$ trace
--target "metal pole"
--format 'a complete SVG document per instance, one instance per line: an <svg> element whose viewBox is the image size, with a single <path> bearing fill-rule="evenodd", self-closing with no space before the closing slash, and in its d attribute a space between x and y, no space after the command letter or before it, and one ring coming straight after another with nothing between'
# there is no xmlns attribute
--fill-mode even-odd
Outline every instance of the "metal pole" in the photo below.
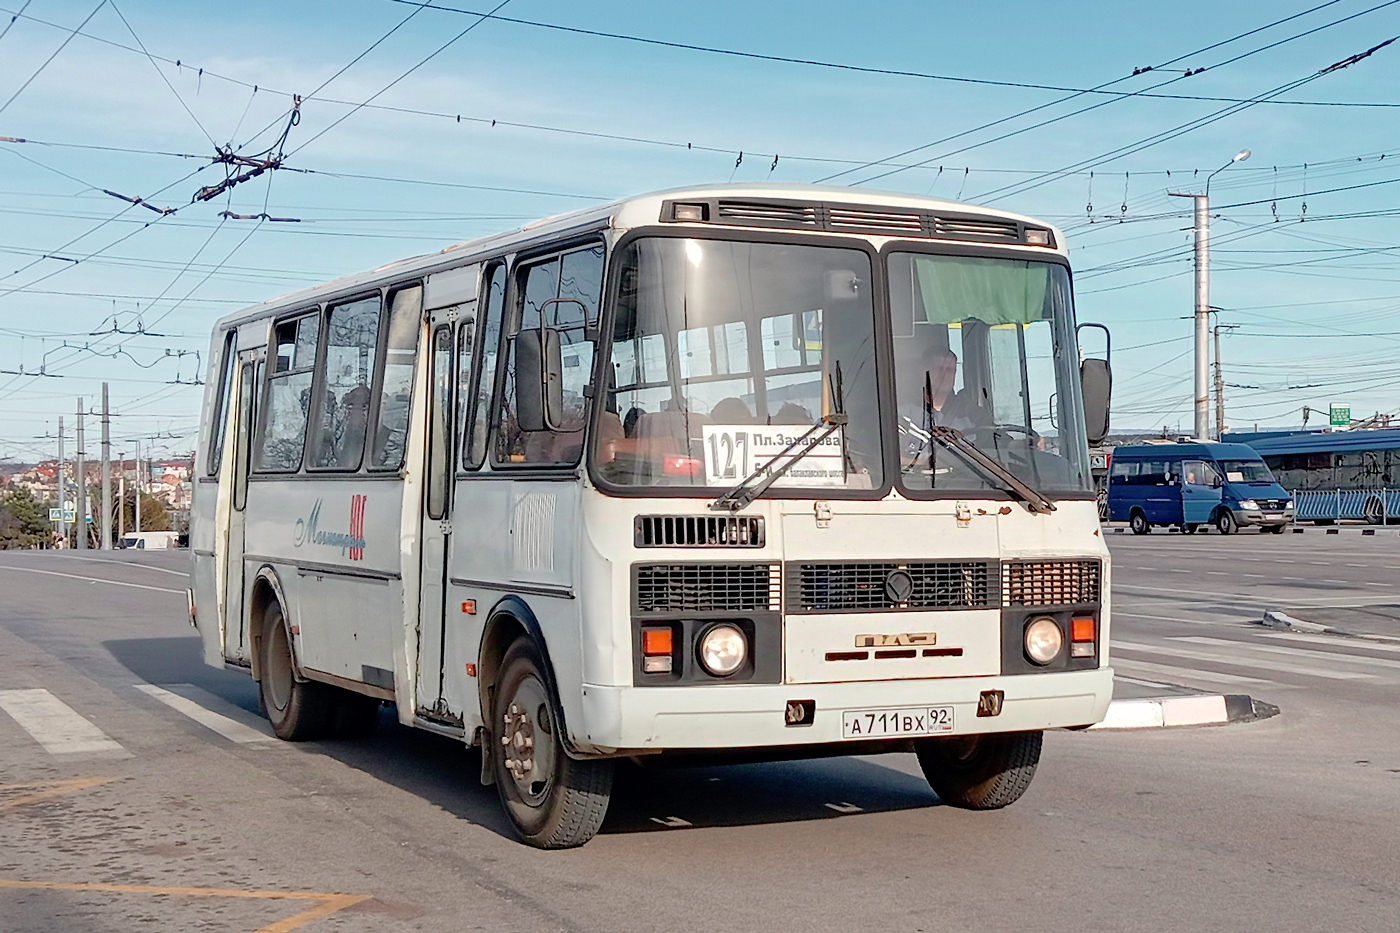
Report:
<svg viewBox="0 0 1400 933"><path fill-rule="evenodd" d="M101 529L102 536L100 546L103 551L112 549L111 466L110 418L108 389L108 383L104 382L102 386L102 405L101 428L102 462L101 473L102 489L101 500L102 506Z"/></svg>
<svg viewBox="0 0 1400 933"><path fill-rule="evenodd" d="M83 398L79 397L77 407L76 444L75 461L75 482L76 486L75 509L74 547L81 550L87 548L86 508L86 471L84 441Z"/></svg>
<svg viewBox="0 0 1400 933"><path fill-rule="evenodd" d="M125 495L126 491L125 482L125 458L124 451L118 453L119 460L118 475L118 483L119 489L117 515L118 528L117 537L119 541L125 538Z"/></svg>
<svg viewBox="0 0 1400 933"><path fill-rule="evenodd" d="M59 532L61 537L70 544L66 519L62 517L66 509L66 469L64 445L64 424L62 416L58 418L58 469L57 473L58 505L60 512Z"/></svg>
<svg viewBox="0 0 1400 933"><path fill-rule="evenodd" d="M1195 277L1195 337L1194 420L1195 438L1203 440L1209 439L1209 390L1208 386L1209 318L1209 200L1207 195L1195 195L1194 200Z"/></svg>
<svg viewBox="0 0 1400 933"><path fill-rule="evenodd" d="M135 442L135 493L134 516L134 531L139 534L141 530L141 498L142 492L141 469L141 446L139 437Z"/></svg>
<svg viewBox="0 0 1400 933"><path fill-rule="evenodd" d="M1220 438L1226 430L1225 415L1225 407L1223 391L1224 387L1220 347L1220 336L1221 326L1218 322L1214 328L1214 361L1215 371L1214 375L1215 387L1216 415L1216 439Z"/></svg>

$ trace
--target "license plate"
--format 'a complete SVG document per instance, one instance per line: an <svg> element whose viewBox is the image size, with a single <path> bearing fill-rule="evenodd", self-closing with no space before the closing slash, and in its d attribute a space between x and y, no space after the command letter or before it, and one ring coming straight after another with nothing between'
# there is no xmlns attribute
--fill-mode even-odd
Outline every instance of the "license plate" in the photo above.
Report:
<svg viewBox="0 0 1400 933"><path fill-rule="evenodd" d="M950 706L918 707L843 711L843 739L857 739L948 734L954 732L954 708Z"/></svg>

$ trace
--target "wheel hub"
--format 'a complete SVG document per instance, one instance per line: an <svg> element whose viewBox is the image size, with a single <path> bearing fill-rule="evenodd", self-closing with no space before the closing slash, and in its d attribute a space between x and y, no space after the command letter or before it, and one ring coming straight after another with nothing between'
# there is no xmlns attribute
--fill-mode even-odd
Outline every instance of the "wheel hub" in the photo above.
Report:
<svg viewBox="0 0 1400 933"><path fill-rule="evenodd" d="M538 805L547 795L551 782L554 752L543 690L531 679L520 684L502 718L500 736L502 763L523 799L533 805Z"/></svg>

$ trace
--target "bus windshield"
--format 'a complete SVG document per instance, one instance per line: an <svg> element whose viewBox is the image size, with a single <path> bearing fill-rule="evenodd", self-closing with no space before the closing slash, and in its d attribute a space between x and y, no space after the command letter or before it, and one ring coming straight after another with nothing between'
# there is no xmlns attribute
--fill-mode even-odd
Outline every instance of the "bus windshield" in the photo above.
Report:
<svg viewBox="0 0 1400 933"><path fill-rule="evenodd" d="M932 439L933 427L955 428L984 453L1029 486L1042 491L1083 492L1089 488L1090 476L1080 408L1068 272L1058 264L997 258L929 255L897 252L890 255L889 270L901 486L911 494L1001 488L1001 482Z"/></svg>
<svg viewBox="0 0 1400 933"><path fill-rule="evenodd" d="M593 452L595 469L603 480L622 486L730 487L777 455L821 419L843 409L848 421L826 436L772 484L776 493L784 489L872 489L882 486L870 255L857 249L652 236L631 242L620 254L621 284L612 333L611 372Z"/></svg>
<svg viewBox="0 0 1400 933"><path fill-rule="evenodd" d="M1269 469L1262 460L1221 460L1220 468L1227 482L1236 483L1271 484L1275 481L1273 476Z"/></svg>

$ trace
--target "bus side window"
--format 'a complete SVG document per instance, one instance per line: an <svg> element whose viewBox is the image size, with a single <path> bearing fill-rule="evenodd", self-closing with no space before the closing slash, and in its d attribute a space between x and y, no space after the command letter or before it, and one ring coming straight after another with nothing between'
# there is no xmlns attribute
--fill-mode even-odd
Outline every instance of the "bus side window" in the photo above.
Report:
<svg viewBox="0 0 1400 933"><path fill-rule="evenodd" d="M421 321L422 286L414 285L391 293L389 300L389 316L384 356L382 382L379 394L370 462L370 470L398 470L403 464L410 413L413 378Z"/></svg>
<svg viewBox="0 0 1400 933"><path fill-rule="evenodd" d="M485 310L481 320L481 333L478 342L481 348L480 358L470 370L462 363L463 373L470 372L476 391L468 390L470 409L463 412L462 418L467 427L467 434L463 446L463 466L468 469L480 468L485 458L490 417L495 387L505 296L505 265L497 262L487 271L484 290Z"/></svg>
<svg viewBox="0 0 1400 933"><path fill-rule="evenodd" d="M584 392L593 372L594 344L590 337L590 322L596 320L603 265L603 248L599 246L574 251L527 266L520 277L522 295L516 332L543 327L557 332L561 349L563 418L558 431L523 432L515 422L514 340L507 351L506 376L502 394L495 453L496 463L574 463L582 452L582 434L588 407Z"/></svg>
<svg viewBox="0 0 1400 933"><path fill-rule="evenodd" d="M363 458L377 364L377 346L380 329L381 299L375 296L331 307L328 313L324 377L322 381L319 426L312 448L311 464L312 468L348 471L357 471Z"/></svg>
<svg viewBox="0 0 1400 933"><path fill-rule="evenodd" d="M277 323L274 331L272 368L267 379L261 441L256 462L257 470L295 472L301 464L312 394L313 375L319 339L319 314L314 313Z"/></svg>
<svg viewBox="0 0 1400 933"><path fill-rule="evenodd" d="M237 329L229 329L226 335L222 352L221 367L221 375L217 389L218 393L213 410L212 434L206 467L206 476L217 476L220 469L227 426L228 409L235 370L236 343Z"/></svg>

